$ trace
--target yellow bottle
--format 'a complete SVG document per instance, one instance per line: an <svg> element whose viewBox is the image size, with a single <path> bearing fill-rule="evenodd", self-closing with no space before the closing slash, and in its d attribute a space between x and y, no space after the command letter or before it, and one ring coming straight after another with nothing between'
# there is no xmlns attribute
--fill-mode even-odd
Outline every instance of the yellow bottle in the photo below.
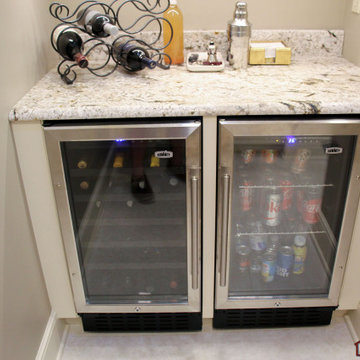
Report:
<svg viewBox="0 0 360 360"><path fill-rule="evenodd" d="M158 158L154 155L152 155L151 160L150 166L151 168L156 167L160 167L160 159Z"/></svg>
<svg viewBox="0 0 360 360"><path fill-rule="evenodd" d="M170 0L170 5L168 9L164 12L163 17L169 21L173 29L173 37L171 43L163 50L172 58L172 64L184 64L184 51L183 28L183 16L181 11L177 5L177 0ZM171 35L171 31L170 27L167 22L163 21L163 34L164 46L169 42ZM166 64L169 64L169 59L164 55L164 60Z"/></svg>
<svg viewBox="0 0 360 360"><path fill-rule="evenodd" d="M113 167L114 168L123 168L124 158L123 153L117 153L114 158Z"/></svg>

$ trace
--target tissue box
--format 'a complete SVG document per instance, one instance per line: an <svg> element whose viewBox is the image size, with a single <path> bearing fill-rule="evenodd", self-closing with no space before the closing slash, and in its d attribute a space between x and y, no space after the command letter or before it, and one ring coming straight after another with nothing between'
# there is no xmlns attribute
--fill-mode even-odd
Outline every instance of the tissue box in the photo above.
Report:
<svg viewBox="0 0 360 360"><path fill-rule="evenodd" d="M291 49L285 45L282 41L250 41L249 60L249 64L254 65L274 64L281 65L289 65L291 62Z"/></svg>

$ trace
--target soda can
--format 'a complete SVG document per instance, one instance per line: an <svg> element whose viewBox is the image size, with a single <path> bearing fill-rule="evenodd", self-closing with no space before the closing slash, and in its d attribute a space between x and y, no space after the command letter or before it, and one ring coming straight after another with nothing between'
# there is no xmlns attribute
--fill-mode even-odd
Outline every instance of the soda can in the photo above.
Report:
<svg viewBox="0 0 360 360"><path fill-rule="evenodd" d="M238 269L241 271L239 272L244 272L248 269L250 261L249 262L250 248L246 245L241 245L236 247L238 248L236 249L238 256Z"/></svg>
<svg viewBox="0 0 360 360"><path fill-rule="evenodd" d="M278 254L277 259L276 273L279 278L283 280L288 280L292 271L294 256L293 249L289 246L282 246L279 250Z"/></svg>
<svg viewBox="0 0 360 360"><path fill-rule="evenodd" d="M304 201L303 202L303 210L302 208L303 220L308 224L316 224L319 220L319 214L321 207L322 200L321 193L321 189L318 187L312 186L307 190Z"/></svg>
<svg viewBox="0 0 360 360"><path fill-rule="evenodd" d="M279 225L280 221L280 216L281 206L282 202L281 189L276 187L274 187L270 189L265 198L265 215L264 217L266 225L269 226L273 227Z"/></svg>
<svg viewBox="0 0 360 360"><path fill-rule="evenodd" d="M265 251L267 252L265 253L262 261L261 274L264 282L272 282L274 279L276 268L276 251L272 250Z"/></svg>
<svg viewBox="0 0 360 360"><path fill-rule="evenodd" d="M277 155L277 150L271 149L267 149L262 151L262 155L263 161L267 164L272 164L276 161Z"/></svg>
<svg viewBox="0 0 360 360"><path fill-rule="evenodd" d="M299 174L305 171L306 169L307 164L308 160L309 159L311 154L309 150L304 148L300 148L302 149L297 149L293 163L291 168L293 173L295 174Z"/></svg>
<svg viewBox="0 0 360 360"><path fill-rule="evenodd" d="M292 206L294 190L293 186L293 182L291 178L288 174L285 174L280 181L280 184L282 192L282 205L281 207L283 211L285 211L289 210Z"/></svg>
<svg viewBox="0 0 360 360"><path fill-rule="evenodd" d="M306 241L306 237L302 235L296 235L294 239L294 244L293 248L294 252L294 260L293 273L297 275L303 274L304 270L304 265L306 257L307 251Z"/></svg>
<svg viewBox="0 0 360 360"><path fill-rule="evenodd" d="M246 165L250 164L254 159L256 152L255 150L251 149L246 149L241 152L241 158L242 162Z"/></svg>
<svg viewBox="0 0 360 360"><path fill-rule="evenodd" d="M240 207L242 212L246 212L250 210L251 210L253 204L254 198L254 192L253 183L246 174L242 174L239 187L240 197Z"/></svg>

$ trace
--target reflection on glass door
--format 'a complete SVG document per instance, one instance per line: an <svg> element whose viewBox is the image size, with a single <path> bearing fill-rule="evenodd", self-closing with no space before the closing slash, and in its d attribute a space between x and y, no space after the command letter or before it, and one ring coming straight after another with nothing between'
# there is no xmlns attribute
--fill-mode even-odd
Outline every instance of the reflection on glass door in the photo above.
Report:
<svg viewBox="0 0 360 360"><path fill-rule="evenodd" d="M187 243L186 168L185 139L165 140L119 140L106 141L67 141L61 143L61 148L77 250L86 300L87 304L121 304L141 302L156 303L184 303L188 302Z"/></svg>
<svg viewBox="0 0 360 360"><path fill-rule="evenodd" d="M354 148L355 136L250 136L233 138L233 156L231 188L229 202L230 206L229 221L229 240L228 301L249 297L256 298L328 298L337 251ZM227 173L228 169L223 169L223 173Z"/></svg>

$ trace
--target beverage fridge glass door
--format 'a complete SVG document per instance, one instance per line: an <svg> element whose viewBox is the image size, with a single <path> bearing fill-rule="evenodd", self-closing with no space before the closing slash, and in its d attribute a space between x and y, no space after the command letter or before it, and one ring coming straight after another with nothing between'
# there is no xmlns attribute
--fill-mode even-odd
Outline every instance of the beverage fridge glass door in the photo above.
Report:
<svg viewBox="0 0 360 360"><path fill-rule="evenodd" d="M68 263L78 312L101 312L132 311L153 312L183 311L192 312L200 310L200 122L189 121L184 123L94 126L55 126L45 127L46 138Z"/></svg>
<svg viewBox="0 0 360 360"><path fill-rule="evenodd" d="M217 268L217 308L261 307L282 306L287 307L337 305L339 291L352 231L359 193L355 172L351 175L352 164L360 163L353 160L360 126L358 122L333 121L328 123L324 121L274 122L255 121L251 122L220 121L219 169L218 176L219 190L217 250L219 254Z"/></svg>

